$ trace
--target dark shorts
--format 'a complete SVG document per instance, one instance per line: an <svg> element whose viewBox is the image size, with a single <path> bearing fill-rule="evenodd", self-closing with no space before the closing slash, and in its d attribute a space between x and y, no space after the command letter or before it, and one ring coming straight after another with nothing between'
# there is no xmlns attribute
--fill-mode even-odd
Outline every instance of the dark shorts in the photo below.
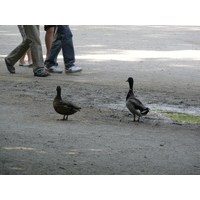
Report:
<svg viewBox="0 0 200 200"><path fill-rule="evenodd" d="M48 29L52 27L54 27L55 29L56 25L44 25L44 30L47 31L47 29Z"/></svg>

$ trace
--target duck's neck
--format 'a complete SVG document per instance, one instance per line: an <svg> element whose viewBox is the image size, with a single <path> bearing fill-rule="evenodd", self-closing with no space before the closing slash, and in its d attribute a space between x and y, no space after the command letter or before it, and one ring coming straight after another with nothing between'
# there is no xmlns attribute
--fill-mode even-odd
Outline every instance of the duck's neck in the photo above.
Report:
<svg viewBox="0 0 200 200"><path fill-rule="evenodd" d="M132 90L130 89L126 97L126 101L132 96L134 96L134 94Z"/></svg>
<svg viewBox="0 0 200 200"><path fill-rule="evenodd" d="M133 90L133 82L134 84L133 80L129 80L129 84L130 90L134 91Z"/></svg>
<svg viewBox="0 0 200 200"><path fill-rule="evenodd" d="M57 98L61 99L61 91L59 89L57 92Z"/></svg>

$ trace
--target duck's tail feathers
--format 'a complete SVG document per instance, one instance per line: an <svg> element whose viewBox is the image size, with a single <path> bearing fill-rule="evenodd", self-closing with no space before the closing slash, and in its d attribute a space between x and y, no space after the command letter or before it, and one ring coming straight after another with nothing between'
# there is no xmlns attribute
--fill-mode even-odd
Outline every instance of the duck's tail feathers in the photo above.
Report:
<svg viewBox="0 0 200 200"><path fill-rule="evenodd" d="M78 111L82 110L81 109L81 107L77 107L77 106L74 108Z"/></svg>
<svg viewBox="0 0 200 200"><path fill-rule="evenodd" d="M141 111L141 114L145 115L151 110L149 108L145 108L145 109Z"/></svg>

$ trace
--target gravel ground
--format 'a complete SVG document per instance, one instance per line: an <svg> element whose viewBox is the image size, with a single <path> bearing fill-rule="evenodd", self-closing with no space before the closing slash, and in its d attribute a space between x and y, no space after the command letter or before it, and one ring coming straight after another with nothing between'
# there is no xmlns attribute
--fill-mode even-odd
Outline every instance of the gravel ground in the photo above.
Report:
<svg viewBox="0 0 200 200"><path fill-rule="evenodd" d="M199 75L200 45L199 38L200 26L71 26L76 54L76 64L84 69L80 74L53 74L49 77L44 78L34 77L31 68L21 67L16 64L16 74L9 74L5 66L4 57L17 45L21 42L21 37L16 26L0 26L0 79L1 83L0 92L1 96L0 101L0 174L5 175L9 174L50 175L150 175L200 175L200 126L196 125L172 121L159 113L159 109L170 109L199 115L200 95L199 90L200 82ZM135 79L134 89L137 97L147 106L151 109L150 113L138 123L128 122L133 119L125 105L125 98L128 91L128 84L125 82L130 75ZM63 98L69 100L82 107L81 111L69 117L69 121L59 121L63 117L55 112L51 104L55 96L57 84L61 86ZM43 28L41 25L41 39L45 56L44 33ZM61 53L58 58L59 66L64 69Z"/></svg>

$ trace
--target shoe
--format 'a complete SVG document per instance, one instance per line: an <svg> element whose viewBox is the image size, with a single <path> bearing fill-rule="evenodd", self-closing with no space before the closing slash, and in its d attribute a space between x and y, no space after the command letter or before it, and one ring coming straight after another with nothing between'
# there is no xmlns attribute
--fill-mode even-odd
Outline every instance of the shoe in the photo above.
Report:
<svg viewBox="0 0 200 200"><path fill-rule="evenodd" d="M73 66L69 68L66 68L65 72L68 73L74 73L82 71L82 68L75 66Z"/></svg>
<svg viewBox="0 0 200 200"><path fill-rule="evenodd" d="M33 63L25 63L23 64L19 62L19 66L29 67L33 65Z"/></svg>
<svg viewBox="0 0 200 200"><path fill-rule="evenodd" d="M7 61L5 57L5 61L7 68L8 71L13 74L15 73L15 68L7 62Z"/></svg>
<svg viewBox="0 0 200 200"><path fill-rule="evenodd" d="M34 72L34 76L43 77L51 76L50 75L50 74L42 68L39 69Z"/></svg>
<svg viewBox="0 0 200 200"><path fill-rule="evenodd" d="M59 68L56 66L52 66L50 67L46 66L47 71L54 73L62 73L63 70Z"/></svg>

